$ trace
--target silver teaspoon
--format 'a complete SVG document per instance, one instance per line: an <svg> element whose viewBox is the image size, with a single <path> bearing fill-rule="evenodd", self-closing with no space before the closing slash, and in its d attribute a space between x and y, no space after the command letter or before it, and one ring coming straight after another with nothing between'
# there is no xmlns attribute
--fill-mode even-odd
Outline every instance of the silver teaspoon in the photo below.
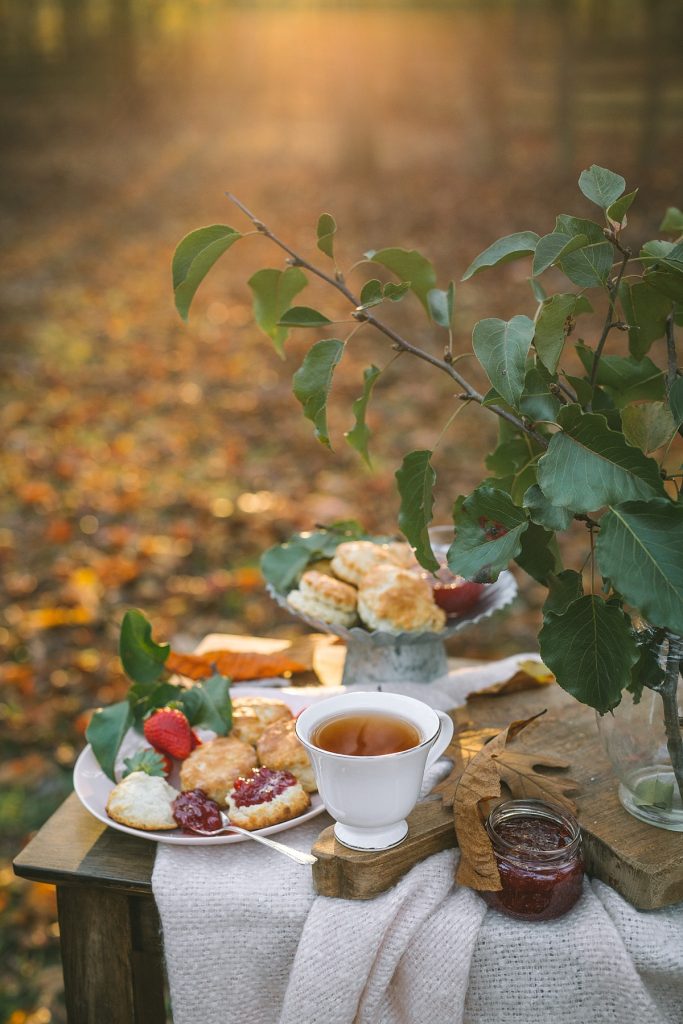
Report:
<svg viewBox="0 0 683 1024"><path fill-rule="evenodd" d="M202 830L195 827L193 831L200 835L207 836L216 836L227 830L236 832L284 854L297 863L305 865L311 865L317 862L317 858L310 854L296 850L285 845L235 825L230 822L228 817L221 811L222 828L215 830Z"/></svg>

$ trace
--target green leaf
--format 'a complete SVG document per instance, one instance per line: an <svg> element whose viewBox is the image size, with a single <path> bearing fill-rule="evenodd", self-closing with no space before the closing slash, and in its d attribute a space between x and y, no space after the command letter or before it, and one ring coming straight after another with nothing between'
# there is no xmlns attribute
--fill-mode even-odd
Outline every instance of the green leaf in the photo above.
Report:
<svg viewBox="0 0 683 1024"><path fill-rule="evenodd" d="M668 400L670 410L677 428L683 423L683 377L677 376L669 391Z"/></svg>
<svg viewBox="0 0 683 1024"><path fill-rule="evenodd" d="M316 310L309 307L297 306L289 309L283 313L279 321L279 325L294 327L301 327L316 328L325 327L332 323L325 315Z"/></svg>
<svg viewBox="0 0 683 1024"><path fill-rule="evenodd" d="M627 219L626 215L634 201L638 193L638 188L632 192L621 196L607 208L606 213L607 218L611 225L617 230L625 228L627 224Z"/></svg>
<svg viewBox="0 0 683 1024"><path fill-rule="evenodd" d="M451 327L453 318L455 298L455 284L451 281L447 290L433 289L429 291L427 296L428 308L432 321L438 325L447 329Z"/></svg>
<svg viewBox="0 0 683 1024"><path fill-rule="evenodd" d="M106 776L115 782L114 770L117 754L126 733L132 724L133 719L131 709L127 699L95 711L86 730L86 738L91 745L95 757Z"/></svg>
<svg viewBox="0 0 683 1024"><path fill-rule="evenodd" d="M384 285L383 292L384 298L394 302L400 301L407 293L410 289L410 282L402 282L397 284L392 282L389 282Z"/></svg>
<svg viewBox="0 0 683 1024"><path fill-rule="evenodd" d="M227 735L232 725L232 703L230 695L230 680L224 676L216 673L185 692L186 696L191 696L191 700L187 702L181 697L184 709L192 726L210 729L220 736Z"/></svg>
<svg viewBox="0 0 683 1024"><path fill-rule="evenodd" d="M493 386L507 403L516 408L523 392L526 367L526 360L534 334L534 323L529 317L517 315L507 322L496 318L491 318L480 321L474 327L472 342L475 353Z"/></svg>
<svg viewBox="0 0 683 1024"><path fill-rule="evenodd" d="M277 353L283 356L283 346L290 332L284 327L280 326L280 318L289 307L292 300L307 284L307 278L299 268L291 267L283 271L272 268L265 268L257 272L249 279L248 284L253 293L253 309L256 322L260 328L273 342Z"/></svg>
<svg viewBox="0 0 683 1024"><path fill-rule="evenodd" d="M139 727L148 713L153 709L164 707L172 701L177 700L182 688L174 684L166 682L158 682L150 684L133 683L128 692L128 701L133 714L133 721L135 728Z"/></svg>
<svg viewBox="0 0 683 1024"><path fill-rule="evenodd" d="M622 409L621 415L623 432L626 439L629 443L639 448L646 454L650 454L671 440L677 429L677 425L668 407L662 402L639 402L630 404Z"/></svg>
<svg viewBox="0 0 683 1024"><path fill-rule="evenodd" d="M345 433L346 440L354 449L360 453L367 465L372 466L368 450L368 441L370 433L365 421L367 407L376 381L381 372L374 364L364 370L363 394L354 401L352 408L355 419L354 427L349 431Z"/></svg>
<svg viewBox="0 0 683 1024"><path fill-rule="evenodd" d="M531 521L552 531L563 531L568 529L573 519L573 511L565 507L553 505L545 495L539 486L535 484L526 491L523 498L523 507L528 511Z"/></svg>
<svg viewBox="0 0 683 1024"><path fill-rule="evenodd" d="M630 682L631 668L637 658L635 641L631 632L629 619L620 608L606 603L596 595L586 595L570 603L563 612L547 614L538 638L542 661L555 675L560 686L577 699L604 714L619 705L622 691Z"/></svg>
<svg viewBox="0 0 683 1024"><path fill-rule="evenodd" d="M192 231L181 240L175 251L172 263L173 284L176 308L183 319L187 320L191 304L197 289L206 275L221 255L229 249L242 235L234 229L225 225L213 225Z"/></svg>
<svg viewBox="0 0 683 1024"><path fill-rule="evenodd" d="M640 807L654 807L669 812L673 806L674 783L665 777L654 776L656 777L642 779L638 782L634 790L634 803Z"/></svg>
<svg viewBox="0 0 683 1024"><path fill-rule="evenodd" d="M557 215L554 231L574 237L581 235L586 236L591 243L599 243L605 241L604 231L602 226L593 221L564 214Z"/></svg>
<svg viewBox="0 0 683 1024"><path fill-rule="evenodd" d="M629 327L629 349L634 358L641 359L646 355L654 341L664 336L666 329L666 322L672 306L671 300L653 287L645 279L632 284L623 281L619 290L619 296Z"/></svg>
<svg viewBox="0 0 683 1024"><path fill-rule="evenodd" d="M575 316L592 311L592 307L585 297L569 293L560 293L552 296L544 301L536 321L534 336L534 344L540 360L551 373L555 373L561 357L565 340L573 324Z"/></svg>
<svg viewBox="0 0 683 1024"><path fill-rule="evenodd" d="M662 264L658 270L654 271L649 271L644 275L644 280L648 285L664 295L671 300L679 303L683 303L683 273L672 266Z"/></svg>
<svg viewBox="0 0 683 1024"><path fill-rule="evenodd" d="M553 505L566 507L578 512L590 512L617 501L658 496L664 493L657 463L647 457L638 449L628 445L620 433L609 428L603 415L592 413L583 413L578 405L574 404L562 408L557 418L562 430L552 436L547 453L540 460L538 466L538 484Z"/></svg>
<svg viewBox="0 0 683 1024"><path fill-rule="evenodd" d="M493 582L509 563L519 555L522 545L522 536L529 524L524 511L515 505L509 495L500 489L482 484L454 510L456 537L448 552L448 566L454 573L479 582Z"/></svg>
<svg viewBox="0 0 683 1024"><path fill-rule="evenodd" d="M675 234L683 233L683 212L679 209L673 206L668 208L659 229L663 231Z"/></svg>
<svg viewBox="0 0 683 1024"><path fill-rule="evenodd" d="M301 367L293 376L293 390L296 397L302 405L304 414L314 425L316 438L327 447L331 447L328 434L327 417L327 400L331 386L334 371L342 356L345 344L337 339L326 339L316 343L308 352Z"/></svg>
<svg viewBox="0 0 683 1024"><path fill-rule="evenodd" d="M413 548L420 565L436 573L440 565L434 556L428 536L428 526L432 519L433 501L433 490L436 480L436 474L430 462L432 452L428 450L419 450L408 453L403 459L402 465L395 473L401 502L398 519L399 528Z"/></svg>
<svg viewBox="0 0 683 1024"><path fill-rule="evenodd" d="M549 421L554 422L560 407L560 401L550 392L548 376L537 367L531 367L526 373L523 393L519 405L520 412L534 421Z"/></svg>
<svg viewBox="0 0 683 1024"><path fill-rule="evenodd" d="M415 250L407 250L400 248L388 248L378 251L371 250L365 254L366 258L385 267L392 272L403 282L410 282L410 287L420 300L425 309L429 314L428 293L436 287L436 275L433 265L423 256Z"/></svg>
<svg viewBox="0 0 683 1024"><path fill-rule="evenodd" d="M665 678L665 672L660 662L661 638L660 631L648 626L637 631L635 635L638 652L638 660L633 666L630 683L627 688L632 695L635 704L639 703L644 687L658 689Z"/></svg>
<svg viewBox="0 0 683 1024"><path fill-rule="evenodd" d="M614 253L612 245L606 241L589 244L560 258L559 265L564 274L575 284L581 288L603 286L607 283L613 262Z"/></svg>
<svg viewBox="0 0 683 1024"><path fill-rule="evenodd" d="M156 682L162 673L170 650L169 644L158 645L151 638L152 626L140 610L128 609L123 617L120 634L119 652L124 671L134 682L142 684L151 684Z"/></svg>
<svg viewBox="0 0 683 1024"><path fill-rule="evenodd" d="M641 261L645 269L650 269L662 261L675 247L675 243L667 240L652 240L642 245L639 256Z"/></svg>
<svg viewBox="0 0 683 1024"><path fill-rule="evenodd" d="M625 188L625 178L607 169L593 164L589 169L582 172L579 178L579 187L586 198L606 210L621 196Z"/></svg>
<svg viewBox="0 0 683 1024"><path fill-rule="evenodd" d="M602 574L611 579L616 589L653 625L667 628L676 633L683 633L683 507L664 498L645 501L626 501L615 505L602 517L596 546L599 567Z"/></svg>
<svg viewBox="0 0 683 1024"><path fill-rule="evenodd" d="M364 284L361 290L360 297L360 308L370 308L382 302L384 297L382 283L377 279L372 279Z"/></svg>
<svg viewBox="0 0 683 1024"><path fill-rule="evenodd" d="M141 771L152 776L159 777L165 777L166 773L165 768L165 761L161 754L151 748L145 748L138 751L130 757L124 759L125 770L122 773L122 777L126 777L136 771Z"/></svg>
<svg viewBox="0 0 683 1024"><path fill-rule="evenodd" d="M516 556L515 561L527 574L540 583L545 584L549 577L559 569L554 551L550 549L554 539L554 533L534 523L530 523L526 531L522 532L520 553Z"/></svg>
<svg viewBox="0 0 683 1024"><path fill-rule="evenodd" d="M547 297L547 293L541 283L536 278L532 277L528 279L533 294L537 302L541 303L544 302Z"/></svg>
<svg viewBox="0 0 683 1024"><path fill-rule="evenodd" d="M580 234L573 236L558 232L553 232L540 238L535 251L532 267L532 275L538 276L555 263L563 254L567 254L590 243L587 236Z"/></svg>
<svg viewBox="0 0 683 1024"><path fill-rule="evenodd" d="M334 243L334 239L337 229L337 225L333 216L326 213L320 215L317 224L317 246L319 250L332 259L334 258L333 249Z"/></svg>
<svg viewBox="0 0 683 1024"><path fill-rule="evenodd" d="M498 239L477 256L467 269L461 280L465 281L481 271L497 265L509 262L534 252L539 239L539 235L531 231L521 231Z"/></svg>
<svg viewBox="0 0 683 1024"><path fill-rule="evenodd" d="M301 541L294 541L280 545L275 545L266 550L261 557L260 566L263 576L274 588L279 593L284 594L296 583L299 577L315 554L308 545Z"/></svg>
<svg viewBox="0 0 683 1024"><path fill-rule="evenodd" d="M647 357L637 360L632 357L610 356L603 356L598 364L597 383L605 388L617 407L621 408L633 401L642 400L659 400L664 397L665 383L665 373ZM594 353L582 343L578 343L576 350L587 372L591 372Z"/></svg>
<svg viewBox="0 0 683 1024"><path fill-rule="evenodd" d="M547 582L549 593L543 607L544 618L552 613L558 615L563 614L571 604L583 595L583 584L581 574L573 570L564 570L556 575L549 575Z"/></svg>

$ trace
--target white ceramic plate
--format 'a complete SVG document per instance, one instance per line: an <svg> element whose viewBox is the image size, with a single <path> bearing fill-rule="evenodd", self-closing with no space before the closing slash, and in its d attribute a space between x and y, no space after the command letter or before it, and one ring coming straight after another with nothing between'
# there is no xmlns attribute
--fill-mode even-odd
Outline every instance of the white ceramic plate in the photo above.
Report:
<svg viewBox="0 0 683 1024"><path fill-rule="evenodd" d="M106 813L106 803L114 784L102 771L89 744L80 754L74 767L74 786L76 794L86 809L100 821L112 828L129 834L159 842L181 845L198 846L226 844L248 841L246 837L236 834L206 837L184 835L180 829L173 831L145 831L129 827L112 820ZM295 714L310 704L342 692L342 687L325 688L324 692L312 694L308 692L300 695L278 689L271 689L240 684L234 696L254 696L271 697L284 701ZM315 792L311 797L311 805L306 812L293 819L259 830L255 834L268 835L294 827L320 814L325 809L320 796ZM118 766L136 750L147 745L141 734L130 730L124 740L119 755ZM170 783L179 789L178 780L171 776ZM213 733L205 733L204 737L213 736Z"/></svg>

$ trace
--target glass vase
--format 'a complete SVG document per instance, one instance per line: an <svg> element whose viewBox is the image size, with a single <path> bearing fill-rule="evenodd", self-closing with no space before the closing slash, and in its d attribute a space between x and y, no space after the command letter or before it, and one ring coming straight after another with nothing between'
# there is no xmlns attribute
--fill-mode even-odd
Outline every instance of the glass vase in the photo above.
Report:
<svg viewBox="0 0 683 1024"><path fill-rule="evenodd" d="M598 717L598 726L604 746L619 782L618 795L624 808L638 819L661 828L683 832L683 687L679 685L683 639L667 632L658 646L657 657L661 671L660 676L644 686L639 698L626 691L619 706L612 712Z"/></svg>

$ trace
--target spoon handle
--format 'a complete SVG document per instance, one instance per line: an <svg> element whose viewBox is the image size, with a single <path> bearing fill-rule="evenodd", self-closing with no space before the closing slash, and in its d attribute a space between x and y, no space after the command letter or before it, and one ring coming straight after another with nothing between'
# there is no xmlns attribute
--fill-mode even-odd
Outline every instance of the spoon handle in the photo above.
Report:
<svg viewBox="0 0 683 1024"><path fill-rule="evenodd" d="M289 857L297 863L305 865L311 865L317 862L316 857L308 853L298 851L283 844L253 833L230 824L229 828L242 834L249 838L268 846Z"/></svg>

